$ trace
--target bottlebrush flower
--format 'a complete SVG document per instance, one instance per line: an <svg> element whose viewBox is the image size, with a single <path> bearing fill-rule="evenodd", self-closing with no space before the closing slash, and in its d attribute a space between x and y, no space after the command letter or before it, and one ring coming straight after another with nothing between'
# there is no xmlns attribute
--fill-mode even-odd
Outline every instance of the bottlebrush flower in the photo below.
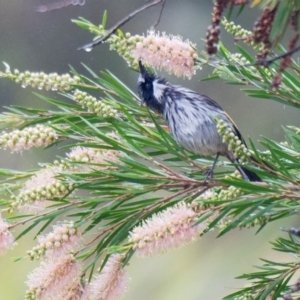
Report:
<svg viewBox="0 0 300 300"><path fill-rule="evenodd" d="M22 211L34 213L43 209L48 205L51 204L50 200L56 197L63 197L71 191L73 185L66 184L56 178L59 173L63 171L61 167L57 166L52 166L44 169L38 172L27 181L16 198L12 205Z"/></svg>
<svg viewBox="0 0 300 300"><path fill-rule="evenodd" d="M79 277L81 269L80 264L76 260L72 254L67 256L61 256L54 260L43 261L40 266L36 268L33 272L28 275L28 279L26 283L29 288L26 293L26 300L37 299L43 300L54 299L60 299L55 296L62 293L70 284L74 279Z"/></svg>
<svg viewBox="0 0 300 300"><path fill-rule="evenodd" d="M90 283L87 287L87 298L83 299L94 300L115 300L120 298L123 292L127 290L127 284L129 280L127 273L123 268L122 263L122 256L119 254L112 254L109 258L101 271Z"/></svg>
<svg viewBox="0 0 300 300"><path fill-rule="evenodd" d="M2 134L0 137L0 147L5 149L8 148L14 152L20 152L24 150L28 150L33 147L39 147L43 146L45 147L53 143L58 137L54 129L48 126L38 125L34 127L29 127L22 130L15 130L11 132Z"/></svg>
<svg viewBox="0 0 300 300"><path fill-rule="evenodd" d="M117 110L113 109L113 108L106 104L105 104L103 100L99 100L85 92L79 90L75 90L73 99L83 107L87 108L89 112L97 114L97 116L106 118L111 117L115 117L117 114Z"/></svg>
<svg viewBox="0 0 300 300"><path fill-rule="evenodd" d="M202 231L206 228L206 223L201 223L194 226L196 220L198 215L195 211L190 208L186 203L182 202L161 212L156 214L139 226L135 227L131 232L129 238L129 242L133 243L133 249L135 249L138 256L143 257L152 255L164 252L169 249L178 247L182 245L193 241L197 239Z"/></svg>
<svg viewBox="0 0 300 300"><path fill-rule="evenodd" d="M0 77L8 78L19 84L24 88L28 86L42 90L46 90L59 91L63 92L72 90L74 88L73 85L78 85L81 81L80 77L76 76L72 76L68 73L60 75L56 73L45 74L44 72L31 72L29 71L21 72L17 69L12 72L9 65L7 63L3 63L6 67L5 73L0 71Z"/></svg>
<svg viewBox="0 0 300 300"><path fill-rule="evenodd" d="M82 171L89 171L92 169L96 169L94 170L106 168L110 161L115 163L119 162L118 157L122 154L118 151L114 150L107 150L84 147L77 146L79 147L76 147L72 148L71 152L67 154L67 157L73 162L87 163L85 164L80 165L79 169ZM96 164L100 165L102 166L96 166L98 165Z"/></svg>
<svg viewBox="0 0 300 300"><path fill-rule="evenodd" d="M137 61L141 59L145 63L156 69L165 69L168 73L172 73L179 77L185 77L190 78L195 72L195 61L198 56L196 52L193 48L194 46L189 41L183 42L181 38L177 36L169 36L165 34L160 35L159 33L155 34L154 32L150 31L146 37L141 38L139 42L136 43L135 48L131 51Z"/></svg>
<svg viewBox="0 0 300 300"><path fill-rule="evenodd" d="M9 230L9 225L0 215L0 254L3 254L7 249L11 249L14 245L14 238L10 231Z"/></svg>
<svg viewBox="0 0 300 300"><path fill-rule="evenodd" d="M82 280L81 276L77 276L79 277L74 278L69 284L59 291L58 292L55 296L55 298L53 297L48 300L77 300L84 299L84 288L81 281Z"/></svg>
<svg viewBox="0 0 300 300"><path fill-rule="evenodd" d="M69 222L71 223L66 223L58 225L54 225L52 231L46 235L42 235L38 236L39 245L35 247L31 250L27 252L31 259L43 257L48 258L46 259L56 258L60 256L68 254L78 249L82 242L81 236L77 228L74 227L74 222Z"/></svg>

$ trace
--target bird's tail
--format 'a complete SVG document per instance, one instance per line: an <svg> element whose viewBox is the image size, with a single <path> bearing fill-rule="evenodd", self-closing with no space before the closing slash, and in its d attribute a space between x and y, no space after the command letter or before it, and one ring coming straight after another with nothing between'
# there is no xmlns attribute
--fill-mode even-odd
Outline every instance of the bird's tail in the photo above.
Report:
<svg viewBox="0 0 300 300"><path fill-rule="evenodd" d="M240 167L237 167L239 171L242 175L244 178L244 174L246 175L249 181L254 182L262 182L262 179L255 173L242 166L238 166Z"/></svg>
<svg viewBox="0 0 300 300"><path fill-rule="evenodd" d="M248 180L254 182L262 182L262 179L255 173L242 166L236 166L236 167L245 180ZM233 126L234 132L236 135L244 145L245 145L247 149L248 147L246 143L241 134L234 123L228 115L226 114L230 121L232 122ZM235 163L239 163L239 160L235 158L234 154L230 151L227 153L227 157L231 162ZM251 157L251 161L253 161L257 162L255 158ZM266 165L268 165L267 162Z"/></svg>
<svg viewBox="0 0 300 300"><path fill-rule="evenodd" d="M262 179L254 172L249 170L243 166L237 165L239 166L236 166L237 169L240 173L244 179L253 182L262 182ZM228 158L234 163L239 163L239 160L235 158L231 160L229 156ZM251 158L251 160L256 161L254 158Z"/></svg>

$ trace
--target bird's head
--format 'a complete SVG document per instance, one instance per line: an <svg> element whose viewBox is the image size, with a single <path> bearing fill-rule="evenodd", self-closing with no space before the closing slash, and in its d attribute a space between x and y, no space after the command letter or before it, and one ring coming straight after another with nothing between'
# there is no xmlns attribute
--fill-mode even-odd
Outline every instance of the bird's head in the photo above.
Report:
<svg viewBox="0 0 300 300"><path fill-rule="evenodd" d="M141 100L146 106L155 111L161 114L163 114L164 109L166 100L166 95L169 89L170 85L166 80L153 74L148 72L140 60L139 62L140 74L138 80L138 92Z"/></svg>

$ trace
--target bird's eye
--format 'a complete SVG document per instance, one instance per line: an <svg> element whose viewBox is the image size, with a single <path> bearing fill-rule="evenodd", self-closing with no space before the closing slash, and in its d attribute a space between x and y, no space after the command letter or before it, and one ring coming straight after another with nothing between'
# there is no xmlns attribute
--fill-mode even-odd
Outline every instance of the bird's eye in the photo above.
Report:
<svg viewBox="0 0 300 300"><path fill-rule="evenodd" d="M148 89L152 88L151 87L151 82L150 84L149 82L145 84L145 88Z"/></svg>

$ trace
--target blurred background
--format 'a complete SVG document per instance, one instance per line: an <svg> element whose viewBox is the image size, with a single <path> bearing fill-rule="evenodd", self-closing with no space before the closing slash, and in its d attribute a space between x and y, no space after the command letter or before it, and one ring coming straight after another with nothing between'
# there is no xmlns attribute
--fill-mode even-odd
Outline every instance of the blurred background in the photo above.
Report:
<svg viewBox="0 0 300 300"><path fill-rule="evenodd" d="M51 0L1 1L0 8L0 60L8 63L12 69L64 73L68 72L71 64L77 71L86 73L81 63L85 64L97 72L108 69L136 91L137 74L128 68L126 62L115 53L108 50L108 45L104 44L97 47L91 52L79 51L75 49L92 40L93 36L73 24L70 20L81 16L97 24L101 22L103 11L108 10L107 29L130 12L146 3L144 0L87 0L83 6L70 6L57 10L41 13L36 11L38 5L55 3ZM141 259L133 257L128 268L132 279L124 299L163 300L179 300L220 299L227 294L232 293L246 283L240 280L234 280L235 277L253 269L252 265L258 265L260 257L268 259L293 260L287 255L272 252L270 242L283 233L279 230L280 226L299 226L299 217L271 224L256 236L254 230L232 231L224 237L216 239L217 232L211 232L195 243L153 258ZM248 98L239 90L239 86L227 85L221 81L200 82L212 71L208 66L190 80L185 80L164 74L174 83L180 84L208 95L219 103L232 117L238 125L245 138L249 137L259 145L258 140L263 136L280 141L284 140L282 126L289 125L300 126L299 111L268 100ZM210 23L212 8L212 0L173 0L166 2L161 21L157 29L172 34L179 35L196 43L199 50L203 49L206 29ZM27 240L21 240L16 248L5 256L0 257L0 300L24 299L26 274L37 265L27 260L15 263L12 258L23 254L35 244L27 235ZM22 170L36 168L39 162L52 162L55 155L62 153L60 149L45 150L37 149L29 153L11 154L7 151L0 151L0 168L6 168ZM46 107L45 103L35 96L30 88L24 89L5 79L0 79L0 92L1 113L6 110L2 107L14 104L32 107ZM156 21L159 15L160 5L142 13L125 25L122 30L137 34L144 34ZM256 17L256 10L247 8L240 17L232 19L244 27L250 30ZM233 50L233 40L223 30L221 38L224 44ZM57 94L49 92L48 95L55 98Z"/></svg>

